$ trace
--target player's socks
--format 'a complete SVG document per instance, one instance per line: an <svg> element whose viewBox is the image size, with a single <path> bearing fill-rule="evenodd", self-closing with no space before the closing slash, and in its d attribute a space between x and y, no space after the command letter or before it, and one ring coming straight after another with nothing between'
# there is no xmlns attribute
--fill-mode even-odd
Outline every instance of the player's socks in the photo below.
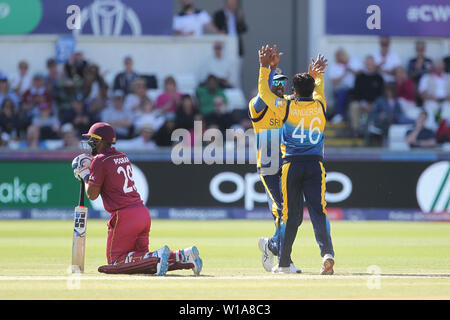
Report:
<svg viewBox="0 0 450 320"><path fill-rule="evenodd" d="M199 255L198 249L194 246L188 248L179 250L174 252L175 254L171 255L172 259L169 259L169 266L168 271L190 269L192 269L195 275L199 275L202 269L202 261Z"/></svg>
<svg viewBox="0 0 450 320"><path fill-rule="evenodd" d="M180 249L175 251L170 251L169 260L169 262L173 263L176 262L182 262L183 258L183 256Z"/></svg>
<svg viewBox="0 0 450 320"><path fill-rule="evenodd" d="M187 263L185 256L184 250L182 248L181 250L171 251L169 259L169 264L168 271L191 269L194 267L192 263Z"/></svg>

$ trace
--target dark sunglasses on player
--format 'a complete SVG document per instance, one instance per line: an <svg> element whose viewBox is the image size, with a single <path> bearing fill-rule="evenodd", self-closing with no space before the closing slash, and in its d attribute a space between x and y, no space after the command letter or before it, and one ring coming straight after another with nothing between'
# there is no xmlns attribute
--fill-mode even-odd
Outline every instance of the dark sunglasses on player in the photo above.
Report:
<svg viewBox="0 0 450 320"><path fill-rule="evenodd" d="M93 156L97 155L97 146L101 139L99 136L100 139L99 139L95 137L91 136L87 142L91 149L91 153Z"/></svg>
<svg viewBox="0 0 450 320"><path fill-rule="evenodd" d="M273 80L272 85L275 86L284 86L286 82L286 80Z"/></svg>

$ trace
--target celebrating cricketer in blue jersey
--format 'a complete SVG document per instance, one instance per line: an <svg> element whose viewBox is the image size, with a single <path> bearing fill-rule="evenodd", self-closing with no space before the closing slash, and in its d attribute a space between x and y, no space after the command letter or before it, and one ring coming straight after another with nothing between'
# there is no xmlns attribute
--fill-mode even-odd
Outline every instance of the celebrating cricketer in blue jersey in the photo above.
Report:
<svg viewBox="0 0 450 320"><path fill-rule="evenodd" d="M315 61L313 58L308 73L298 73L293 78L294 95L293 100L281 98L271 92L268 85L268 79L270 71L269 65L273 59L279 59L276 46L272 49L268 45L259 50L260 71L259 75L258 88L261 98L283 121L281 132L281 144L282 162L281 179L282 211L283 217L287 219L285 235L280 247L279 263L274 272L289 273L290 255L297 232L299 217L301 223L303 211L300 207L300 198L304 194L316 238L322 258L322 265L321 274L330 275L334 273L334 251L330 234L330 225L327 217L325 195L325 169L323 164L324 154L324 132L326 120L326 101L324 93L324 85L323 74L328 62L320 53Z"/></svg>

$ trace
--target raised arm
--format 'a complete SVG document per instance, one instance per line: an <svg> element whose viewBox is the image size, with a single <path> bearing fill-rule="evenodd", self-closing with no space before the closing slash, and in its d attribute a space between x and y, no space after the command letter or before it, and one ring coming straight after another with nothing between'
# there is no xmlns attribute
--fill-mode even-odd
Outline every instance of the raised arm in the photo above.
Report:
<svg viewBox="0 0 450 320"><path fill-rule="evenodd" d="M312 59L311 58L312 62L309 66L309 73L315 80L315 88L313 94L313 99L318 100L323 104L326 112L326 102L324 90L324 79L323 75L328 64L327 63L328 60L321 54L319 53L316 60Z"/></svg>
<svg viewBox="0 0 450 320"><path fill-rule="evenodd" d="M279 60L283 54L282 53L278 54L276 52L276 45L272 50L267 44L266 47L262 47L258 52L259 56L260 66L258 84L258 88L259 94L261 98L266 104L269 108L273 110L279 117L284 118L285 114L286 114L287 100L280 98L271 91L268 84L268 80L270 72L270 65L275 57Z"/></svg>
<svg viewBox="0 0 450 320"><path fill-rule="evenodd" d="M254 110L258 113L263 110L266 105L262 99L261 98L259 92L255 99L253 104ZM270 89L271 89L273 78L275 74L275 69L271 69L269 76L268 83Z"/></svg>

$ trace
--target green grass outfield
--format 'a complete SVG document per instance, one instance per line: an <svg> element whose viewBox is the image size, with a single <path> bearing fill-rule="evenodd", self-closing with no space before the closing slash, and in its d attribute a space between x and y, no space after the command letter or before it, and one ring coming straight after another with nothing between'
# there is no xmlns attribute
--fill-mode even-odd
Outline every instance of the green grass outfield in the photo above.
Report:
<svg viewBox="0 0 450 320"><path fill-rule="evenodd" d="M193 277L191 270L169 272L166 277L146 276L108 275L97 273L97 267L106 263L105 252L107 228L104 220L88 220L86 256L86 272L78 279L67 272L71 258L72 232L73 221L0 221L0 299L221 299L437 299L450 299L450 223L390 222L358 222L336 221L331 224L336 255L335 276L318 276L321 260L310 222L304 222L299 231L293 250L292 260L304 273L292 275L274 275L263 270L257 243L259 236L270 236L274 229L271 221L179 221L154 219L150 235L150 249L154 250L166 244L173 250L196 244L204 263L201 277Z"/></svg>

